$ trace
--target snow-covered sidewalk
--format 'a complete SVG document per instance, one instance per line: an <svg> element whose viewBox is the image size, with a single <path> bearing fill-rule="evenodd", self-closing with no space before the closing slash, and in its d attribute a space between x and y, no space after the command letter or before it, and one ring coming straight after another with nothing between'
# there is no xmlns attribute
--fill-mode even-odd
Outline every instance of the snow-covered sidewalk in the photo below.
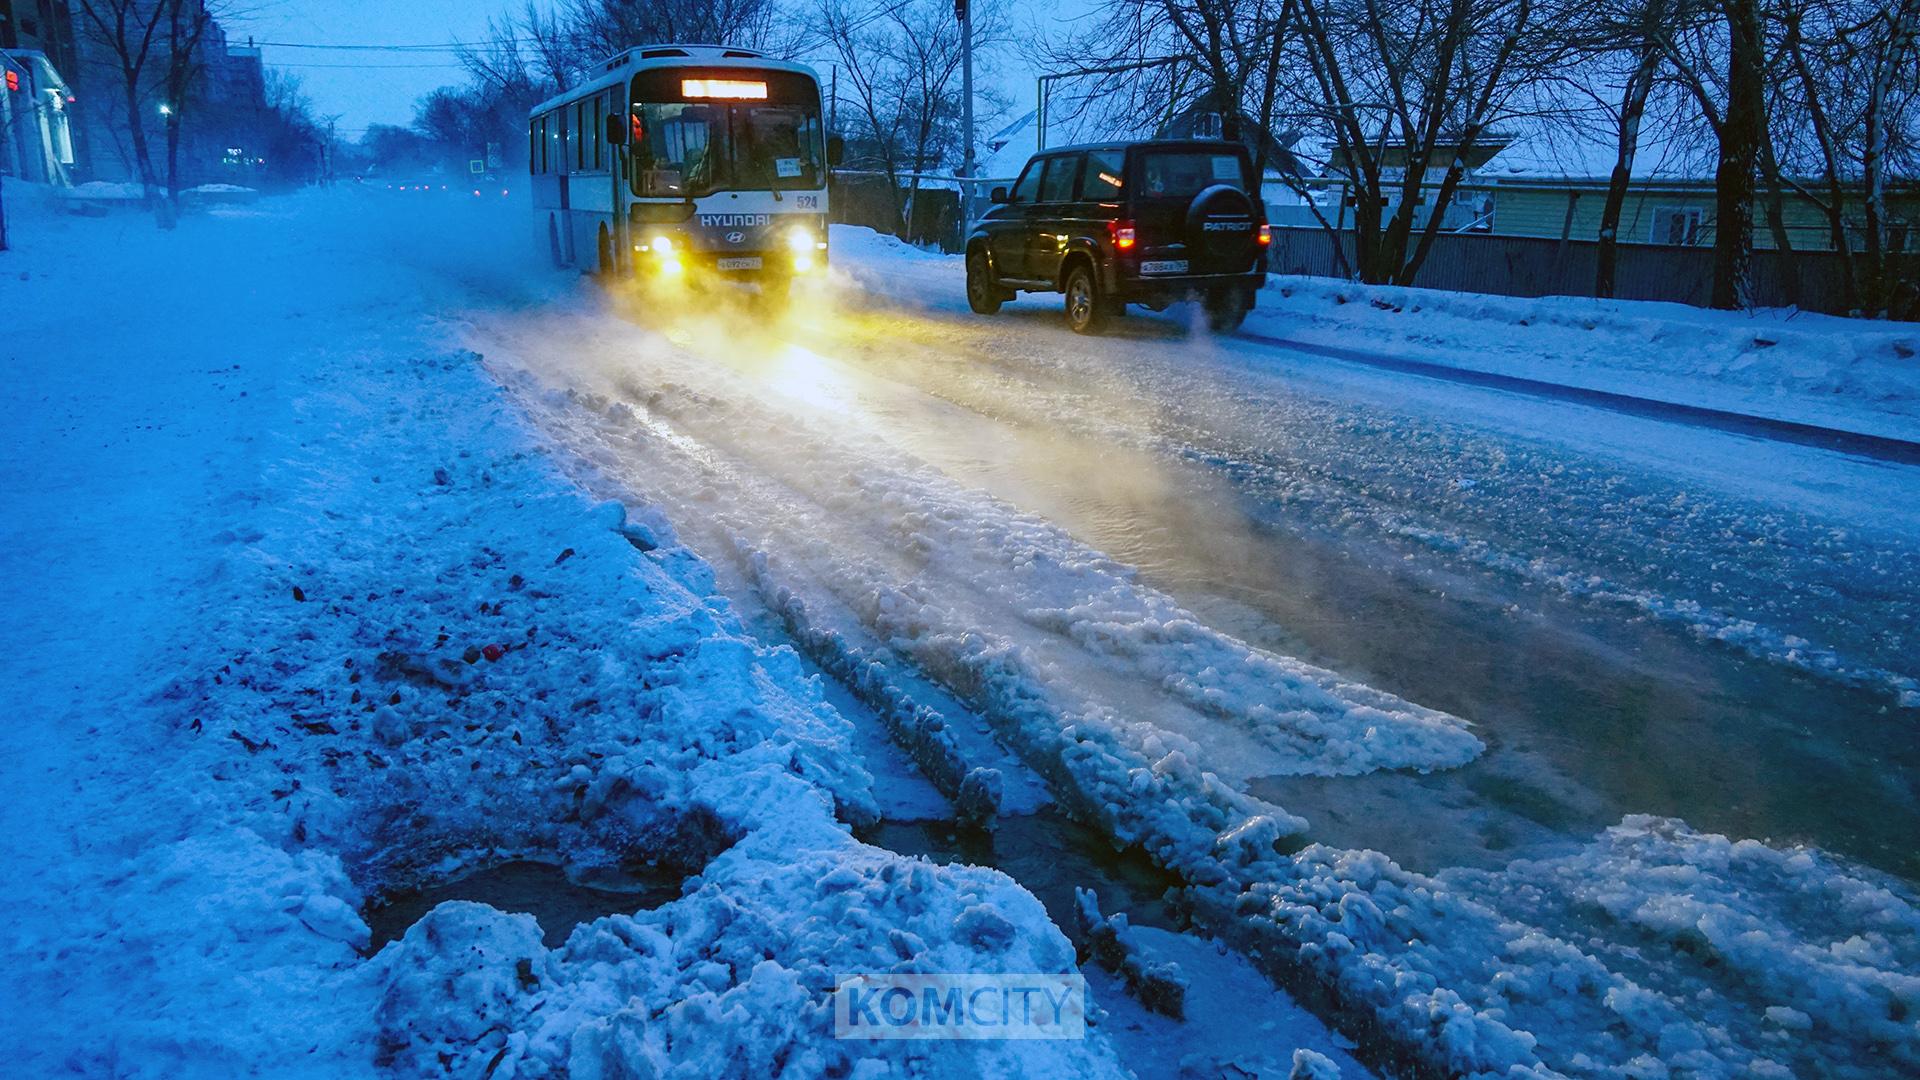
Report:
<svg viewBox="0 0 1920 1080"><path fill-rule="evenodd" d="M1361 349L1450 368L1530 379L1569 387L1912 442L1920 440L1920 323L1857 320L1786 310L1719 312L1670 303L1557 297L1530 299L1359 284L1331 279L1280 276L1271 279L1248 329L1276 338L1332 348Z"/></svg>
<svg viewBox="0 0 1920 1080"><path fill-rule="evenodd" d="M429 314L509 246L487 230L454 231L423 260L388 257L392 213L312 197L188 220L171 236L143 220L27 222L0 263L9 452L0 470L4 680L14 704L0 741L5 988L0 1051L16 1074L601 1076L875 1075L884 1063L957 1075L1122 1075L1105 1035L1064 1042L836 1043L826 991L849 971L1074 972L1074 949L1031 896L997 871L921 863L855 842L847 826L876 816L871 774L850 747L850 727L790 654L753 641L664 520L585 500L470 355L449 344ZM683 886L680 900L591 923L550 949L533 919L466 902L442 905L373 957L361 911L371 891L437 882L507 858L552 862L616 888L630 869Z"/></svg>

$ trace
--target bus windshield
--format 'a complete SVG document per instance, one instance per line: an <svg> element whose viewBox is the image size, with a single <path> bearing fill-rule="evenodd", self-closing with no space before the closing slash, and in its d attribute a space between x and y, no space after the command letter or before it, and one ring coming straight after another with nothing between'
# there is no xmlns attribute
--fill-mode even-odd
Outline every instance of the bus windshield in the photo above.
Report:
<svg viewBox="0 0 1920 1080"><path fill-rule="evenodd" d="M806 104L704 102L636 103L632 171L633 192L640 197L695 197L723 190L817 189L823 186L824 162L823 137L818 107Z"/></svg>

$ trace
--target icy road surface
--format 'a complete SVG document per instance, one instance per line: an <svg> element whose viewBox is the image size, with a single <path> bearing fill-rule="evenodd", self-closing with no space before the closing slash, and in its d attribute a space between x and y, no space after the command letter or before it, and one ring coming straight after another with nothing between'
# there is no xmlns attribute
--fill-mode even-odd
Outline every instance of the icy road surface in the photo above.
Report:
<svg viewBox="0 0 1920 1080"><path fill-rule="evenodd" d="M590 460L661 503L716 558L741 550L774 565L762 577L913 653L923 669L953 663L972 633L1024 648L1034 678L1075 712L1091 711L1308 820L1307 838L1380 849L1413 866L1494 865L1533 845L1583 837L1631 812L1670 815L1719 833L1815 844L1911 878L1920 874L1914 648L1920 645L1920 469L1394 373L1191 332L1175 312L1125 320L1111 337L1085 340L1064 331L1051 300L1028 299L989 319L965 313L953 261L898 249L851 230L837 234L838 285L771 323L726 293L672 311L627 294L605 302L618 321L569 309L471 316L470 340L502 369L584 397L593 408L553 414Z"/></svg>

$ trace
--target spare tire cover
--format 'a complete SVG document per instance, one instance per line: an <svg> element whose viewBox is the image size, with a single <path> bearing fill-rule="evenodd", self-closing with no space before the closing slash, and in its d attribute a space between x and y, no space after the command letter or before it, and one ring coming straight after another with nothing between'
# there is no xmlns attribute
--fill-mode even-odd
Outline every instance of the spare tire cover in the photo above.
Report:
<svg viewBox="0 0 1920 1080"><path fill-rule="evenodd" d="M1246 193L1231 185L1217 183L1197 193L1188 207L1186 218L1186 238L1191 273L1237 273L1252 269L1256 256L1257 225L1252 201Z"/></svg>

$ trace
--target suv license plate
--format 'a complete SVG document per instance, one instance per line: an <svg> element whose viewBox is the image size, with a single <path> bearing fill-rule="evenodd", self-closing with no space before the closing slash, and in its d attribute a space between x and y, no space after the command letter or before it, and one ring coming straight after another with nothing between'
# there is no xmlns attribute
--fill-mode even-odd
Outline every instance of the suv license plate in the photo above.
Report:
<svg viewBox="0 0 1920 1080"><path fill-rule="evenodd" d="M1145 274L1182 274L1188 272L1189 264L1188 260L1165 260L1163 261L1145 261L1140 264L1140 273Z"/></svg>
<svg viewBox="0 0 1920 1080"><path fill-rule="evenodd" d="M728 258L720 258L717 263L717 268L724 271L731 270L757 270L762 268L762 259L758 257L732 257Z"/></svg>

